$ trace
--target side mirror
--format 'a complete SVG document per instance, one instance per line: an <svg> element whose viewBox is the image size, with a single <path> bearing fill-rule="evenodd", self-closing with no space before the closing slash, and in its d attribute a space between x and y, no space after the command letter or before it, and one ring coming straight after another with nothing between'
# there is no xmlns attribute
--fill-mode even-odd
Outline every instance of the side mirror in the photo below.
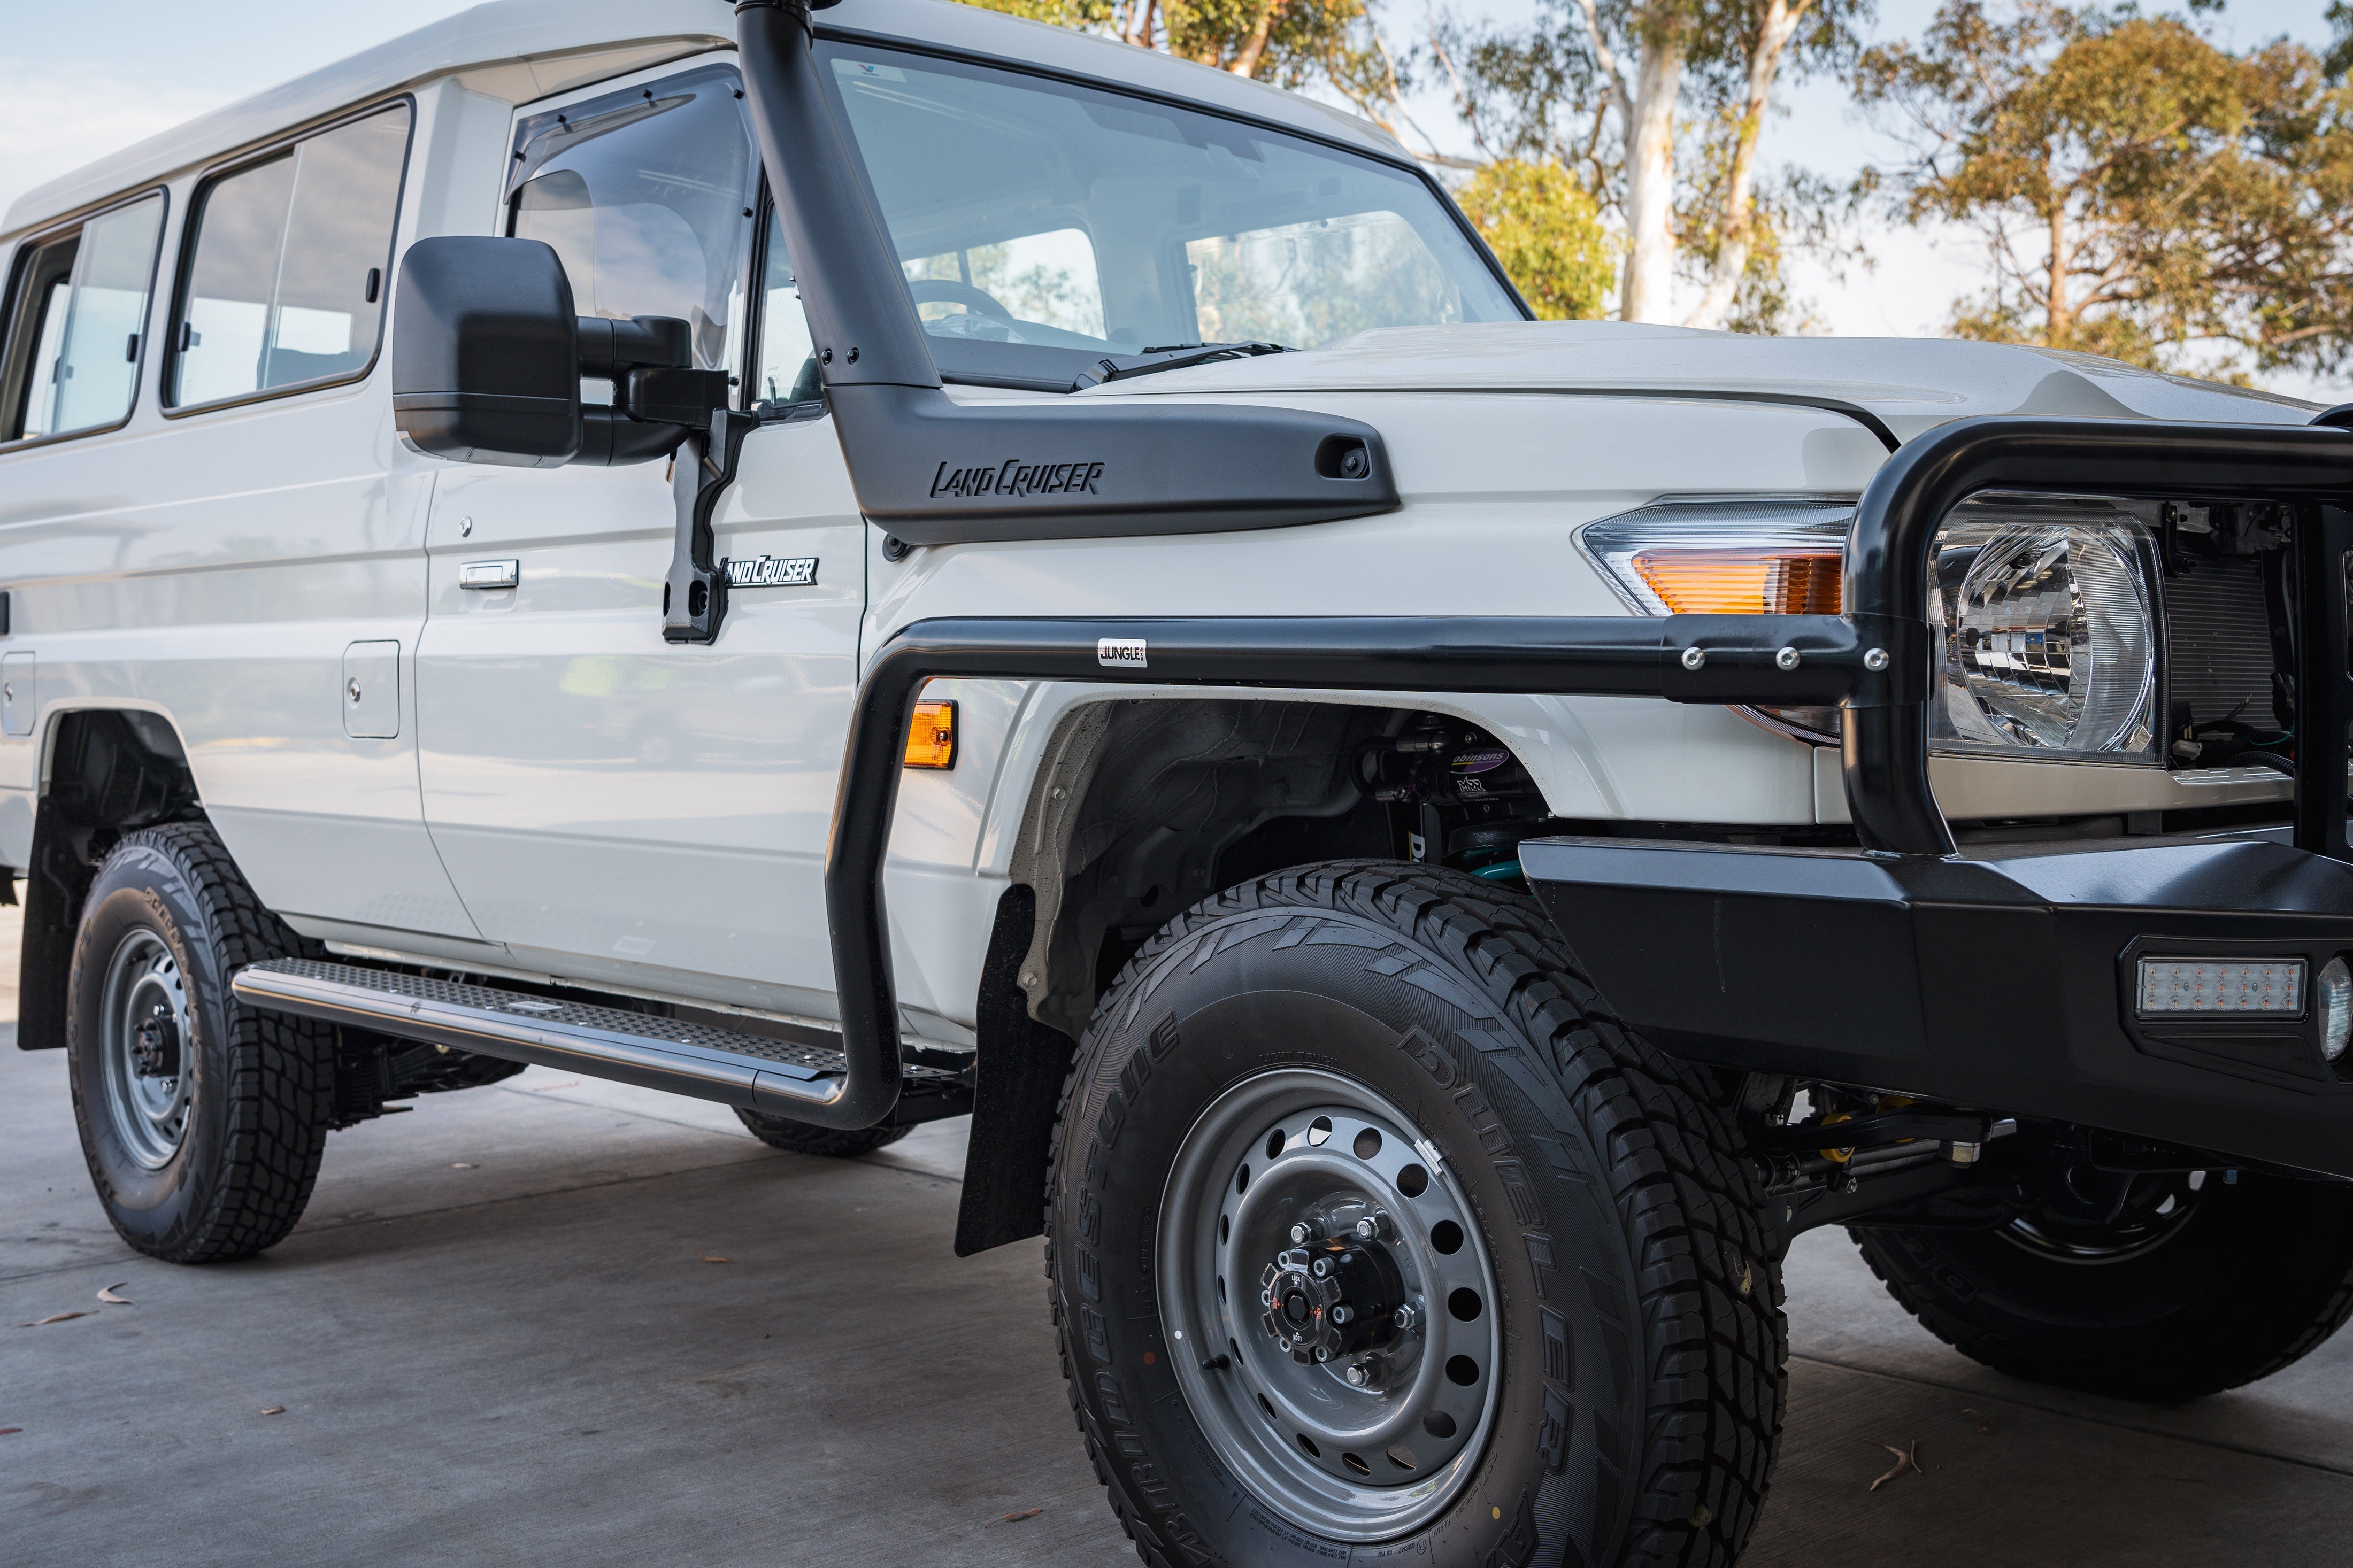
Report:
<svg viewBox="0 0 2353 1568"><path fill-rule="evenodd" d="M630 464L667 456L730 401L725 373L693 370L691 324L676 319L641 316L626 321L576 317L567 276L555 251L542 241L440 236L417 241L403 258L397 286L392 372L396 426L421 450L450 460L528 467ZM607 379L614 389L611 406L583 406L581 378Z"/></svg>
<svg viewBox="0 0 2353 1568"><path fill-rule="evenodd" d="M441 236L415 242L403 258L396 288L392 370L396 425L417 447L435 456L459 461L528 467L560 467L579 453L583 437L578 331L570 282L554 248L540 241Z"/></svg>

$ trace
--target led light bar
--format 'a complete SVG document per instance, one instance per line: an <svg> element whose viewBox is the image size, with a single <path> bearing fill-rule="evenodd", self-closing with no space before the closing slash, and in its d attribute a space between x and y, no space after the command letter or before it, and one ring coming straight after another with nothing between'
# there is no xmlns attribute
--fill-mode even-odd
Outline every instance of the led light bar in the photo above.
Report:
<svg viewBox="0 0 2353 1568"><path fill-rule="evenodd" d="M2306 963L2301 959L2145 958L2140 959L2137 1011L2140 1016L2194 1014L2295 1017L2301 1015Z"/></svg>

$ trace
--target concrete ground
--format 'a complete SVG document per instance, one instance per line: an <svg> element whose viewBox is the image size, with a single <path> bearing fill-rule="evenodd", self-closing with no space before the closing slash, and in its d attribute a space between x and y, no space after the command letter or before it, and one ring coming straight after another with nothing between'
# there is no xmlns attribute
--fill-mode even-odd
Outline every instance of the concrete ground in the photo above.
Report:
<svg viewBox="0 0 2353 1568"><path fill-rule="evenodd" d="M190 1270L132 1255L108 1228L82 1172L60 1053L20 1053L0 1037L0 1562L14 1567L228 1564L772 1565L1110 1565L1134 1560L1084 1463L1055 1367L1036 1242L958 1262L950 1252L964 1124L946 1122L855 1163L786 1156L753 1142L723 1110L538 1069L335 1135L308 1217L289 1240L259 1260ZM1973 1567L2353 1563L2353 1333L2257 1388L2172 1410L2138 1407L2006 1381L1930 1341L1879 1289L1840 1233L1804 1237L1788 1269L1793 1344L1788 1424L1772 1501L1746 1562L1753 1568L1839 1568L1905 1558ZM1867 1489L1892 1461L1882 1444L1916 1445L1926 1472ZM14 928L0 927L0 972L13 977ZM100 1305L104 1286L136 1304Z"/></svg>

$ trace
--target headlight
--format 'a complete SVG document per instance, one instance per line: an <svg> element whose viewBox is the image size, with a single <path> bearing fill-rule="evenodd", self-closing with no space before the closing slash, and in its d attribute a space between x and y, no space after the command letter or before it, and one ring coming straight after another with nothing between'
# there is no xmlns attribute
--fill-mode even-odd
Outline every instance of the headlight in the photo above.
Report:
<svg viewBox="0 0 2353 1568"><path fill-rule="evenodd" d="M2000 748L2145 763L2154 759L2157 659L2153 540L2141 521L2106 502L1988 494L1955 508L1937 536L1929 575L1929 620L1942 630L1943 659L1931 735L1951 749Z"/></svg>
<svg viewBox="0 0 2353 1568"><path fill-rule="evenodd" d="M1988 493L1954 509L1937 537L1928 572L1929 616L1944 645L1931 734L1940 751L2001 752L2137 763L2155 762L2157 668L2156 560L2152 529L2113 501ZM1854 513L1851 498L1761 497L1733 500L1670 499L1586 526L1579 542L1638 608L1649 613L1838 613L1841 556ZM1839 731L1835 709L1767 710L1781 724L1828 739Z"/></svg>

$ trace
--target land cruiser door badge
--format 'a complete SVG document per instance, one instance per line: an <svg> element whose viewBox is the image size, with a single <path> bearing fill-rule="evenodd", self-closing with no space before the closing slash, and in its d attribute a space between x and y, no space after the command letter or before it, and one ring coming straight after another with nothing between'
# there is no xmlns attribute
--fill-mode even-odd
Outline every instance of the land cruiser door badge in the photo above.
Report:
<svg viewBox="0 0 2353 1568"><path fill-rule="evenodd" d="M723 564L731 589L742 589L777 586L805 586L817 584L818 557L778 557L765 554L747 560L728 559Z"/></svg>

